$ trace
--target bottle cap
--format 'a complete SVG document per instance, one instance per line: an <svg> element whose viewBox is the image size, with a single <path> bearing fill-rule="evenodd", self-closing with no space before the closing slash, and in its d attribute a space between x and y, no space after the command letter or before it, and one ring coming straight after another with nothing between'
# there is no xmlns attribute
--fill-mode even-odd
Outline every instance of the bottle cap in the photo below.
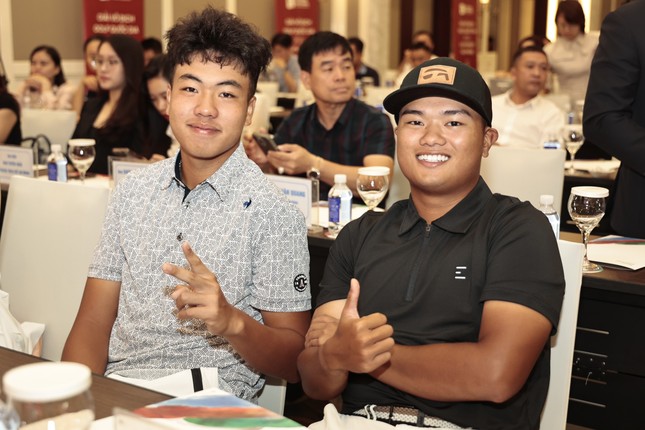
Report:
<svg viewBox="0 0 645 430"><path fill-rule="evenodd" d="M61 152L62 150L62 148L60 144L52 144L51 147L51 152L53 153L57 152Z"/></svg>
<svg viewBox="0 0 645 430"><path fill-rule="evenodd" d="M554 200L554 199L553 195L540 195L539 200L541 205L546 205L548 206L553 204Z"/></svg>
<svg viewBox="0 0 645 430"><path fill-rule="evenodd" d="M337 183L342 184L346 183L347 179L345 174L335 174L334 177L334 182Z"/></svg>
<svg viewBox="0 0 645 430"><path fill-rule="evenodd" d="M6 395L18 401L35 402L51 402L76 396L89 389L91 385L91 370L83 364L68 362L43 362L19 366L6 372L3 378L3 388Z"/></svg>

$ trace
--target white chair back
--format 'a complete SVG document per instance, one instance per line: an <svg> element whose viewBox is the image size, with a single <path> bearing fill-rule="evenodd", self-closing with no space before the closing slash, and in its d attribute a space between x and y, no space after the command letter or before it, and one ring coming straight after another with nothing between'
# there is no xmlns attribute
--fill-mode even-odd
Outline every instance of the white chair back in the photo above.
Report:
<svg viewBox="0 0 645 430"><path fill-rule="evenodd" d="M34 137L40 134L46 135L51 144L60 144L64 154L67 150L67 143L74 131L77 121L77 115L75 111L69 110L56 110L34 109L25 108L21 110L21 129L23 138Z"/></svg>
<svg viewBox="0 0 645 430"><path fill-rule="evenodd" d="M83 291L89 263L99 237L108 200L109 189L71 183L64 183L14 176L10 184L0 242L0 287L11 295L11 313L20 321L32 321L46 324L43 340L43 357L52 360L59 360L65 342L76 315Z"/></svg>
<svg viewBox="0 0 645 430"><path fill-rule="evenodd" d="M266 379L265 385L258 399L258 405L264 408L283 416L284 410L287 386L286 381L275 377L267 376Z"/></svg>
<svg viewBox="0 0 645 430"><path fill-rule="evenodd" d="M246 129L251 132L255 132L262 128L268 131L271 125L270 120L270 107L269 97L264 93L255 93L256 100L255 107L251 123Z"/></svg>
<svg viewBox="0 0 645 430"><path fill-rule="evenodd" d="M582 263L584 252L584 245L577 243L559 240L558 245L565 276L565 291L557 334L551 338L551 346L550 383L545 405L541 415L540 430L565 430L566 426L569 397L579 302L582 279Z"/></svg>
<svg viewBox="0 0 645 430"><path fill-rule="evenodd" d="M315 102L315 100L312 92L304 87L305 86L299 83L294 104L294 108L297 108L307 106Z"/></svg>
<svg viewBox="0 0 645 430"><path fill-rule="evenodd" d="M257 92L261 93L266 95L269 107L277 106L278 95L279 89L279 83L277 82L266 81L262 81L257 83Z"/></svg>
<svg viewBox="0 0 645 430"><path fill-rule="evenodd" d="M482 159L481 175L493 192L516 197L523 201L528 201L539 209L539 196L543 194L550 194L554 196L554 207L558 212L561 207L564 179L564 163L566 155L565 150L548 149L534 149L514 147L495 146L490 149L489 157Z"/></svg>
<svg viewBox="0 0 645 430"><path fill-rule="evenodd" d="M383 101L385 97L394 91L394 88L388 87L380 87L370 86L365 90L364 101L369 105L379 108L383 109Z"/></svg>

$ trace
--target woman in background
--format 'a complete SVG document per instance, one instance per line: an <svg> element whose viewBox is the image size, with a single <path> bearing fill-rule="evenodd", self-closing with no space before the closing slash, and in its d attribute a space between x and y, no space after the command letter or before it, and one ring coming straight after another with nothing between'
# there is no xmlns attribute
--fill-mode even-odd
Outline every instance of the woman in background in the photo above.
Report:
<svg viewBox="0 0 645 430"><path fill-rule="evenodd" d="M8 92L7 86L8 82L5 75L1 57L0 60L0 144L10 144L19 145L22 139L20 123L20 106L12 94Z"/></svg>
<svg viewBox="0 0 645 430"><path fill-rule="evenodd" d="M98 94L99 90L98 81L96 75L96 57L100 43L105 39L105 36L100 34L95 34L86 39L83 46L84 57L86 66L86 74L77 87L73 102L73 109L80 115L81 110L84 103L87 99L94 97Z"/></svg>
<svg viewBox="0 0 645 430"><path fill-rule="evenodd" d="M20 86L17 92L17 97L22 106L32 108L55 109L67 110L72 109L72 102L75 90L74 86L67 82L62 68L60 55L54 47L46 45L40 45L33 49L30 55L30 75Z"/></svg>
<svg viewBox="0 0 645 430"><path fill-rule="evenodd" d="M168 116L167 107L168 105L167 96L170 89L170 71L168 67L165 54L159 54L151 59L146 66L144 70L144 90L148 98L159 114L163 118L167 136L172 140L171 144L166 154L154 153L152 157L155 160L173 156L179 151L179 145L173 135L168 122Z"/></svg>
<svg viewBox="0 0 645 430"><path fill-rule="evenodd" d="M582 7L578 1L574 0L560 1L556 14L557 37L555 41L545 46L544 50L547 54L551 69L557 76L559 86L556 91L570 95L572 106L579 100L584 100L589 77L591 64L598 42L598 37L585 33L585 16Z"/></svg>
<svg viewBox="0 0 645 430"><path fill-rule="evenodd" d="M166 152L171 140L166 135L162 119L145 99L142 93L143 51L139 42L129 36L121 35L110 35L100 44L96 58L97 74L101 94L87 101L84 105L73 138L91 138L96 140L96 159L88 171L101 174L108 174L108 156L112 155L114 148L127 148L131 152L149 159L157 150Z"/></svg>

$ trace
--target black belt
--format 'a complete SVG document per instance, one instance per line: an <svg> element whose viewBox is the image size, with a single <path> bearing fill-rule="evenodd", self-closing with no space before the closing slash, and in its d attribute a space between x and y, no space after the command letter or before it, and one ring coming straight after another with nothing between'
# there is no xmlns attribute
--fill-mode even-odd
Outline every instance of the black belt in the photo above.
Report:
<svg viewBox="0 0 645 430"><path fill-rule="evenodd" d="M388 423L393 425L400 424L405 424L419 427L436 428L463 429L463 427L433 416L429 416L414 407L389 406L367 405L363 408L355 411L351 414L353 415L365 417L372 420L376 420Z"/></svg>

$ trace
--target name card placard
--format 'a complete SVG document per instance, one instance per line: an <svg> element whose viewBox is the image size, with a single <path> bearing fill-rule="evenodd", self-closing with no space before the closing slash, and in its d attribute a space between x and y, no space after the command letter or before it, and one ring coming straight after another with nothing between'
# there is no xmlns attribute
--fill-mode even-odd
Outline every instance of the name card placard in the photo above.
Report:
<svg viewBox="0 0 645 430"><path fill-rule="evenodd" d="M299 208L305 217L307 225L311 227L312 193L312 185L310 179L280 175L266 175L268 179L275 183L278 188L280 188L283 193L288 200Z"/></svg>
<svg viewBox="0 0 645 430"><path fill-rule="evenodd" d="M9 184L11 176L16 175L31 177L34 177L34 153L32 149L11 145L0 145L0 183L5 184Z"/></svg>
<svg viewBox="0 0 645 430"><path fill-rule="evenodd" d="M115 188L119 181L123 179L127 174L134 170L142 168L148 166L150 163L146 161L129 161L119 160L115 158L109 157L111 166L110 173L113 183L113 185Z"/></svg>

